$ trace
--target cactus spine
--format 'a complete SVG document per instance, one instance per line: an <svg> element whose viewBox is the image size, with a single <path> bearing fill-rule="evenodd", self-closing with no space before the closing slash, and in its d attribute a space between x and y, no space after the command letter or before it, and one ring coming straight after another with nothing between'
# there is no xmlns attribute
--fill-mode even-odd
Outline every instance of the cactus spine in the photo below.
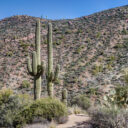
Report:
<svg viewBox="0 0 128 128"><path fill-rule="evenodd" d="M48 71L46 77L47 75L46 79L47 77L47 88L48 94L52 99L53 95L53 86L54 82L58 79L59 69L59 65L57 65L55 70L53 74L53 50L52 35L52 25L50 22L48 25L48 31L47 40L48 44L47 42L48 54Z"/></svg>
<svg viewBox="0 0 128 128"><path fill-rule="evenodd" d="M38 20L36 26L35 41L36 51L33 52L32 59L32 65L31 67L31 62L29 56L28 59L28 71L30 74L31 75L34 77L34 99L37 100L35 99L40 99L41 91L41 77L44 71L44 66L43 62L41 62L40 47L40 20Z"/></svg>
<svg viewBox="0 0 128 128"><path fill-rule="evenodd" d="M68 96L67 89L63 89L62 92L62 101L67 107L67 98Z"/></svg>

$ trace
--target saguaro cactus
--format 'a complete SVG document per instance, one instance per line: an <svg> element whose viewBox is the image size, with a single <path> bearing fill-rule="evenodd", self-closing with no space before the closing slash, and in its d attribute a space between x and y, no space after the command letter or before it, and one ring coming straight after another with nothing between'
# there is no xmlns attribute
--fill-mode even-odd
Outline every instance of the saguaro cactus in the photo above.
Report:
<svg viewBox="0 0 128 128"><path fill-rule="evenodd" d="M35 100L40 98L41 92L41 77L44 71L44 66L43 62L41 62L40 47L40 20L37 20L36 29L35 37L35 41L36 51L33 52L32 59L32 65L31 67L31 62L29 56L28 59L28 71L30 74L31 75L34 77L34 98Z"/></svg>
<svg viewBox="0 0 128 128"><path fill-rule="evenodd" d="M67 107L67 98L68 96L67 89L63 89L62 92L62 101Z"/></svg>
<svg viewBox="0 0 128 128"><path fill-rule="evenodd" d="M48 25L48 30L47 41L48 55L48 71L46 75L47 81L47 87L48 95L51 97L53 97L53 86L54 82L58 79L58 76L60 67L61 66L57 65L53 74L53 50L52 35L52 25L50 22Z"/></svg>

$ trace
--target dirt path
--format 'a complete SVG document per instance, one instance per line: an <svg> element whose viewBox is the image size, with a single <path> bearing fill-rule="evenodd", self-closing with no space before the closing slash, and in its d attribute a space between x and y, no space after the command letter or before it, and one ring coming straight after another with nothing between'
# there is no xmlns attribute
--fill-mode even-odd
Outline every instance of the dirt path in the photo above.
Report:
<svg viewBox="0 0 128 128"><path fill-rule="evenodd" d="M58 125L57 126L56 128L92 128L90 124L86 123L90 120L90 117L87 115L82 114L76 115L72 114L74 115L70 115L67 123Z"/></svg>

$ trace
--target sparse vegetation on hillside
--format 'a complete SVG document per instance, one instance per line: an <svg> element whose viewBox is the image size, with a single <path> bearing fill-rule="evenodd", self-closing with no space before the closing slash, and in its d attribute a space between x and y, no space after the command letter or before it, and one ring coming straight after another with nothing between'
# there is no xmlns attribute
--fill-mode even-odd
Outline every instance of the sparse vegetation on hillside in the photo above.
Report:
<svg viewBox="0 0 128 128"><path fill-rule="evenodd" d="M54 51L53 57L54 61L53 66L59 64L62 72L60 74L60 82L63 86L67 86L69 93L69 98L73 97L81 92L86 92L86 89L91 86L95 87L104 85L111 82L112 86L118 83L124 84L124 80L116 78L117 75L120 75L120 71L122 68L127 66L127 58L126 60L127 52L127 32L122 33L122 31L127 31L127 24L128 6L127 6L117 8L108 10L91 15L69 20L64 20L50 21L53 25L53 41ZM0 78L1 82L5 84L6 87L10 86L19 88L18 85L21 85L24 78L29 80L33 77L29 77L24 66L25 61L25 57L34 50L34 41L36 22L37 18L32 17L28 16L14 16L0 21L0 48L1 52L0 57L1 61L0 62L1 67L0 74ZM41 57L46 64L47 58L46 56L47 52L46 46L47 48L47 25L48 21L40 18L41 24ZM99 58L102 58L101 66L103 66L103 71L101 69L92 67L98 62ZM57 90L55 94L61 96L61 86L54 86ZM42 88L42 94L48 89L44 86ZM109 60L112 59L113 55L116 58L113 60ZM73 87L74 91L69 88ZM24 91L22 90L18 89L18 91ZM16 70L14 71L11 67ZM17 79L17 81L14 80Z"/></svg>
<svg viewBox="0 0 128 128"><path fill-rule="evenodd" d="M72 113L67 109L72 109L74 114L79 114L83 112L88 111L91 116L92 114L92 126L100 128L127 128L128 124L127 118L128 118L127 112L128 104L128 73L126 70L128 67L128 12L128 6L126 6L108 10L79 18L67 20L46 20L28 16L14 16L0 21L0 89L5 88L9 88L13 89L15 93L9 90L0 91L0 114L2 115L0 118L0 127L8 127L12 128L15 127L20 128L26 124L45 120L50 122L55 121L63 123L67 120L68 114ZM32 65L29 57L26 67L26 56L32 52ZM35 102L29 97L34 95ZM100 105L100 108L92 109L90 107L96 107ZM45 69L44 67L44 63L48 63ZM18 94L21 93L28 93L28 95ZM58 79L58 74L60 75L60 79ZM49 98L40 98L47 96ZM33 82L35 86L31 86ZM56 66L56 69L52 68ZM36 49L36 51L32 51Z"/></svg>

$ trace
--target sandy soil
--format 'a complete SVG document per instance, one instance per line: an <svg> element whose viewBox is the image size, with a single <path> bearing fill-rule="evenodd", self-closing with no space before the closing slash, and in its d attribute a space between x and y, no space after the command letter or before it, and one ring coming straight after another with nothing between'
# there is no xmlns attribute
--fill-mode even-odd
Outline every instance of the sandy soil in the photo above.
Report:
<svg viewBox="0 0 128 128"><path fill-rule="evenodd" d="M82 114L76 115L72 114L74 115L70 115L69 117L69 121L68 119L67 123L58 125L57 126L56 128L92 128L90 124L88 124L88 122L90 119L90 117L86 115Z"/></svg>
<svg viewBox="0 0 128 128"><path fill-rule="evenodd" d="M56 127L54 128L91 128L93 127L89 124L90 118L88 115L82 114L77 114L79 115L72 114L74 115L70 115L68 118L68 121L64 124L59 124L57 125L55 124ZM49 128L49 125L51 124L44 122L46 123L41 122L43 123L32 124L28 125L25 127L23 128Z"/></svg>

